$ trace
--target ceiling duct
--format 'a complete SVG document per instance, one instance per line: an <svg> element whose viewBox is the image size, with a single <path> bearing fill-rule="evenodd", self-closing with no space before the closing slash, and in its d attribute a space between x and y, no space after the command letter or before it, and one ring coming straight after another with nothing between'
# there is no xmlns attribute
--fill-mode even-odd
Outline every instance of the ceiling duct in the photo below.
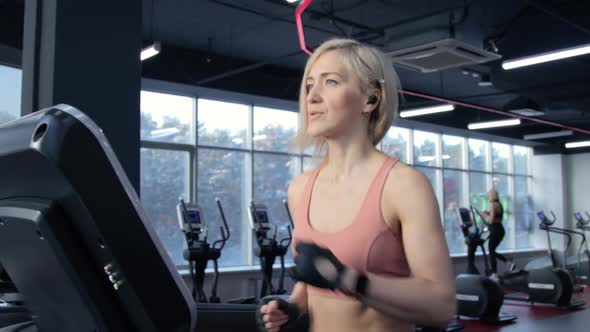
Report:
<svg viewBox="0 0 590 332"><path fill-rule="evenodd" d="M545 113L541 110L541 106L539 104L528 98L520 96L516 98L505 105L504 109L509 112L530 117L541 116Z"/></svg>
<svg viewBox="0 0 590 332"><path fill-rule="evenodd" d="M446 69L474 65L500 59L501 55L483 49L485 37L481 31L481 24L465 13L461 23L456 23L451 26L448 14L431 17L386 30L385 35L385 50L387 55L391 57L393 63L414 70L424 73L436 72Z"/></svg>

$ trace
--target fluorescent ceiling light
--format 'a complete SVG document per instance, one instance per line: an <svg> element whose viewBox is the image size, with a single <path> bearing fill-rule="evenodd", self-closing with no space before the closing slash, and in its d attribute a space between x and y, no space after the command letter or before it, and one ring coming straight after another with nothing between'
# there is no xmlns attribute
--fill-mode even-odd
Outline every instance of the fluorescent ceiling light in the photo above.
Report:
<svg viewBox="0 0 590 332"><path fill-rule="evenodd" d="M573 131L569 130L564 130L565 131L544 132L546 133L533 134L525 135L524 134L523 139L527 140L531 140L549 138L560 137L565 136L569 136L573 135Z"/></svg>
<svg viewBox="0 0 590 332"><path fill-rule="evenodd" d="M570 148L588 147L590 147L590 141L582 141L578 142L573 142L567 143L566 142L565 147L569 149Z"/></svg>
<svg viewBox="0 0 590 332"><path fill-rule="evenodd" d="M534 56L530 56L512 60L504 61L502 64L502 69L507 70L536 64L558 60L566 58L573 57L590 53L590 44L583 45L574 47L561 50L544 53Z"/></svg>
<svg viewBox="0 0 590 332"><path fill-rule="evenodd" d="M400 112L400 117L404 118L409 117L424 115L443 112L453 111L454 109L454 105L452 104L447 104L443 105L430 107L427 107L416 109L409 110Z"/></svg>
<svg viewBox="0 0 590 332"><path fill-rule="evenodd" d="M160 43L154 43L154 44L149 46L149 47L144 48L141 52L141 56L140 57L141 61L143 61L158 54L160 51L161 47Z"/></svg>
<svg viewBox="0 0 590 332"><path fill-rule="evenodd" d="M468 129L473 130L489 128L501 127L510 126L520 125L522 120L518 119L510 119L508 120L492 121L488 122L484 122L472 123L468 124Z"/></svg>

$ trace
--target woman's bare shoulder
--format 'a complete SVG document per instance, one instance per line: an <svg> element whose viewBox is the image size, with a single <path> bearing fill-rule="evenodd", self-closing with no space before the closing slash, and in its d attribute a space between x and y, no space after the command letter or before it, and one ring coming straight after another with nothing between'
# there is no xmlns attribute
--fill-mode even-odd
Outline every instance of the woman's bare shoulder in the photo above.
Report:
<svg viewBox="0 0 590 332"><path fill-rule="evenodd" d="M429 184L428 180L424 174L417 170L413 167L406 164L399 160L391 170L385 184L385 189L391 193L402 193L415 188L417 184L420 185Z"/></svg>
<svg viewBox="0 0 590 332"><path fill-rule="evenodd" d="M395 215L399 215L408 205L408 200L430 200L434 195L433 189L429 180L424 174L413 167L399 161L391 170L385 183L383 190L382 205L384 201Z"/></svg>

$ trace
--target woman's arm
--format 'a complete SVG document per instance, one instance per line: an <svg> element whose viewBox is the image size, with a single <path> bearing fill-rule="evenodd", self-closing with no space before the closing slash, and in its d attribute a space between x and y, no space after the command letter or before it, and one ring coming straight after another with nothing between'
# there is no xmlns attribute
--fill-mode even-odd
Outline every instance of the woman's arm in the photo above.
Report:
<svg viewBox="0 0 590 332"><path fill-rule="evenodd" d="M296 177L290 184L288 188L288 205L290 214L295 218L294 210L299 202L299 200L303 193L305 184L308 176L306 172ZM289 298L289 301L296 303L301 314L308 311L307 291L306 284L302 282L296 282ZM297 220L293 220L296 228ZM294 252L294 245L292 245L292 249Z"/></svg>
<svg viewBox="0 0 590 332"><path fill-rule="evenodd" d="M488 223L493 223L496 219L496 215L497 205L495 205L499 203L493 202L491 205L489 213L487 215L488 219Z"/></svg>
<svg viewBox="0 0 590 332"><path fill-rule="evenodd" d="M365 294L359 299L369 306L399 319L427 325L445 327L455 314L456 306L454 280L449 253L440 219L438 205L431 186L425 176L410 167L400 167L395 182L396 189L383 199L393 205L401 223L402 237L407 260L411 270L411 277L388 277L369 274ZM345 287L352 291L356 285L356 272L347 268L344 277Z"/></svg>
<svg viewBox="0 0 590 332"><path fill-rule="evenodd" d="M307 293L306 284L302 282L297 282L294 286L293 290L288 300L296 304L301 314L306 313L308 310Z"/></svg>

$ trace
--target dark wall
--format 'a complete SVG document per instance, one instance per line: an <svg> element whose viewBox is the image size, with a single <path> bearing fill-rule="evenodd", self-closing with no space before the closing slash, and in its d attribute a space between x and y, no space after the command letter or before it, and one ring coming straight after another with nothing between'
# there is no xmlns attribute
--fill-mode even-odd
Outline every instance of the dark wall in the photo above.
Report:
<svg viewBox="0 0 590 332"><path fill-rule="evenodd" d="M141 63L139 58L141 49L141 0L118 1L110 0L95 2L60 0L34 1L26 1L23 43L23 74L22 115L61 103L72 105L87 114L102 128L134 187L139 193L139 146Z"/></svg>
<svg viewBox="0 0 590 332"><path fill-rule="evenodd" d="M143 77L166 81L255 95L290 100L298 100L302 71L284 69L272 64L273 59L263 62L256 63L230 57L194 50L189 50L168 45L162 45L162 51L158 56L144 61L142 71Z"/></svg>

